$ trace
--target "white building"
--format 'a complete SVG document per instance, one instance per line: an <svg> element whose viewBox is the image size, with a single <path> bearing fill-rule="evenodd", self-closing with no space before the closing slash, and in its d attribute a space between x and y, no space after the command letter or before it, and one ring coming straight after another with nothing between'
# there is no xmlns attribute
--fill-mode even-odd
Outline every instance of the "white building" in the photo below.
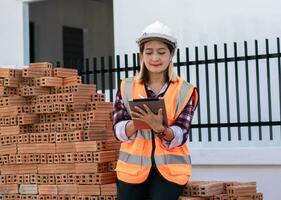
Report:
<svg viewBox="0 0 281 200"><path fill-rule="evenodd" d="M178 39L179 49L183 50L189 46L191 60L195 60L194 47L199 46L199 58L204 59L204 45L208 45L209 49L213 49L213 44L217 44L220 49L218 54L223 57L223 43L229 43L228 49L233 49L233 42L237 42L238 48L238 55L244 55L243 41L249 41L248 54L254 55L254 40L258 40L260 52L265 54L265 38L269 39L270 48L271 52L276 52L276 38L281 36L281 2L277 0L240 0L236 1L222 0L207 1L201 0L179 0L175 1L161 0L145 0L139 1L133 0L42 0L0 0L0 66L13 65L20 66L27 65L30 61L50 61L54 63L70 58L88 58L113 55L121 55L134 53L138 50L135 41L145 26L157 20L171 27ZM197 142L196 131L193 132L194 140L190 144L194 169L192 180L222 180L257 181L258 191L263 192L266 200L279 200L281 196L279 188L281 184L281 135L279 126L274 126L274 140L270 140L268 136L268 127L263 127L264 140L258 140L258 127L252 128L253 140L246 140L248 128L242 128L242 140L233 139L229 142L226 138L226 128L222 128L223 137L221 142L216 141L208 142L206 138L207 130L204 128L202 142ZM271 63L272 89L272 97L273 107L272 112L273 120L280 121L280 100L279 79L277 59ZM204 122L205 93L202 93L200 98L203 110L202 118ZM266 95L262 100L262 105L268 105ZM268 112L267 106L263 106L261 112ZM252 108L253 116L257 116L257 111ZM217 130L212 128L212 134L216 135ZM242 107L242 117L246 111ZM212 50L209 57L213 58ZM257 102L252 102L254 108ZM194 123L198 120L195 115ZM265 61L260 63L265 66ZM243 103L243 97L239 97ZM266 93L266 89L261 91ZM211 110L214 114L216 110ZM234 132L238 130L234 127Z"/></svg>

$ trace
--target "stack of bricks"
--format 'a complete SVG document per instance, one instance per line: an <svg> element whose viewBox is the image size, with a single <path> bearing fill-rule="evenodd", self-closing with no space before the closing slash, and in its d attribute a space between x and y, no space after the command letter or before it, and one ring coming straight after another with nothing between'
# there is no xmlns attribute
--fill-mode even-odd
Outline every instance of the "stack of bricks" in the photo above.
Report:
<svg viewBox="0 0 281 200"><path fill-rule="evenodd" d="M262 193L258 193L256 187L256 183L254 182L248 182L244 183L240 182L233 182L211 181L190 181L185 187L182 194L178 200L263 200L263 195Z"/></svg>
<svg viewBox="0 0 281 200"><path fill-rule="evenodd" d="M11 200L21 199L54 200L116 200L116 190L115 186L116 176L114 170L120 145L113 136L112 129L112 103L106 102L104 94L97 93L95 84L83 84L76 69L60 68L53 68L50 63L33 63L26 69L8 69L0 68L0 199Z"/></svg>

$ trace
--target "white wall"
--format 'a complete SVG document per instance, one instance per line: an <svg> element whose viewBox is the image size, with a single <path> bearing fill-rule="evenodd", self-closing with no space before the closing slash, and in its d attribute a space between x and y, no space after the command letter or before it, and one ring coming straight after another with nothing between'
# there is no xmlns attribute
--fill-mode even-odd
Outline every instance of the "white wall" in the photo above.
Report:
<svg viewBox="0 0 281 200"><path fill-rule="evenodd" d="M17 66L19 67L28 64L29 58L29 34L27 26L28 24L28 5L21 1L11 0L1 0L0 3L0 31L0 66Z"/></svg>
<svg viewBox="0 0 281 200"><path fill-rule="evenodd" d="M280 0L240 0L236 1L226 0L215 0L211 1L201 0L178 0L174 2L167 0L157 0L153 1L145 0L141 1L133 0L114 0L115 53L120 54L129 53L133 51L137 51L135 40L146 26L156 20L166 24L174 30L179 42L179 48L207 45L217 44L221 45L226 42L231 43L235 41L239 43L245 40L250 42L255 39L264 40L265 38L274 39L281 36L281 14L280 10L281 4Z"/></svg>
<svg viewBox="0 0 281 200"><path fill-rule="evenodd" d="M49 1L38 2L30 4L30 20L35 22L35 59L38 61L50 61L54 62L58 61L62 61L63 57L62 42L62 26L68 26L76 28L80 28L84 30L84 54L85 58L91 58L94 56L104 56L113 55L114 51L113 30L113 20L112 1L86 0L79 1L75 0L58 0L54 1L48 0Z"/></svg>

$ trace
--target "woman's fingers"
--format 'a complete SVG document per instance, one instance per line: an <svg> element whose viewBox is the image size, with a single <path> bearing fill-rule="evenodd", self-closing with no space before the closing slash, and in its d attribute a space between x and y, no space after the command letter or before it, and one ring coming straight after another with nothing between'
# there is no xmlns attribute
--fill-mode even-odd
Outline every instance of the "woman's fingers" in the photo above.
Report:
<svg viewBox="0 0 281 200"><path fill-rule="evenodd" d="M158 110L158 116L163 116L163 112L161 108Z"/></svg>
<svg viewBox="0 0 281 200"><path fill-rule="evenodd" d="M137 106L135 106L135 108L139 113L143 115L147 114L144 110Z"/></svg>
<svg viewBox="0 0 281 200"><path fill-rule="evenodd" d="M138 118L142 116L141 114L137 112L131 111L131 115L136 118Z"/></svg>
<svg viewBox="0 0 281 200"><path fill-rule="evenodd" d="M152 112L149 107L145 104L143 104L143 105L145 109L148 114L152 113Z"/></svg>

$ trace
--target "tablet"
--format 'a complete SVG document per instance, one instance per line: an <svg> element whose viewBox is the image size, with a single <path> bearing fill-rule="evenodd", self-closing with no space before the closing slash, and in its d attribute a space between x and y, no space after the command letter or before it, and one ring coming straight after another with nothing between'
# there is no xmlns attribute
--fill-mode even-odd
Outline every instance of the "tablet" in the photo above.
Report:
<svg viewBox="0 0 281 200"><path fill-rule="evenodd" d="M138 99L130 100L129 103L130 109L133 111L138 112L135 108L136 105L142 109L144 109L144 108L143 104L145 104L150 108L153 113L157 114L159 109L161 108L163 112L163 125L167 126L168 125L167 116L166 112L164 99L163 98L161 99ZM151 129L151 127L146 123L142 121L138 120L133 120L135 128L139 130L142 129Z"/></svg>

